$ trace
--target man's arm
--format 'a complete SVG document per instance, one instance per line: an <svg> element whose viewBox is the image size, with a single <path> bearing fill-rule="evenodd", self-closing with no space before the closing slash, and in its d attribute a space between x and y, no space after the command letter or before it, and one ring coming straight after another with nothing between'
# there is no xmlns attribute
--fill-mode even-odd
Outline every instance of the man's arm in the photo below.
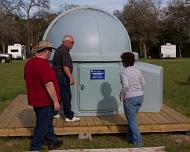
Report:
<svg viewBox="0 0 190 152"><path fill-rule="evenodd" d="M46 82L45 86L48 93L50 97L53 102L54 107L54 111L59 111L60 110L60 106L56 92L54 85L52 81L51 81L47 83Z"/></svg>
<svg viewBox="0 0 190 152"><path fill-rule="evenodd" d="M68 67L63 67L64 71L68 77L70 81L70 84L73 85L75 84L75 81Z"/></svg>

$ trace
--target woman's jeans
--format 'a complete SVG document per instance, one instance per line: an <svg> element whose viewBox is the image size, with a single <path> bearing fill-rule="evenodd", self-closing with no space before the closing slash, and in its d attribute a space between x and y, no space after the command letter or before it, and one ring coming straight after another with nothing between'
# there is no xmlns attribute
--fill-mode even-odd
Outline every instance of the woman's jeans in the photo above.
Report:
<svg viewBox="0 0 190 152"><path fill-rule="evenodd" d="M53 109L52 105L48 105L50 106L42 107L33 107L36 117L36 125L34 129L33 134L32 143L30 149L31 151L40 150L41 150L44 140L47 139L51 142L54 143L58 142L57 141L56 135L54 134L53 121Z"/></svg>
<svg viewBox="0 0 190 152"><path fill-rule="evenodd" d="M143 102L144 96L135 96L137 97L126 98L123 102L124 109L126 118L127 118L129 126L128 125L127 138L128 142L134 144L136 146L140 146L144 145L142 143L142 139L138 126L136 118L136 116Z"/></svg>
<svg viewBox="0 0 190 152"><path fill-rule="evenodd" d="M71 100L72 94L71 96L70 82L68 78L66 76L62 75L57 75L57 78L59 86L61 98L61 102L63 106L63 111L66 118L72 119L74 117L74 113L71 109Z"/></svg>

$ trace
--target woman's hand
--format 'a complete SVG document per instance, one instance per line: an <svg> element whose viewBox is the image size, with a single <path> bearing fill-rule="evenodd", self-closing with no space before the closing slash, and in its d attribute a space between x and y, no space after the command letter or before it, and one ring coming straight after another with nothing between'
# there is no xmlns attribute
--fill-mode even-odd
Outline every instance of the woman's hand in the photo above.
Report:
<svg viewBox="0 0 190 152"><path fill-rule="evenodd" d="M124 98L122 97L120 97L120 101L123 102Z"/></svg>

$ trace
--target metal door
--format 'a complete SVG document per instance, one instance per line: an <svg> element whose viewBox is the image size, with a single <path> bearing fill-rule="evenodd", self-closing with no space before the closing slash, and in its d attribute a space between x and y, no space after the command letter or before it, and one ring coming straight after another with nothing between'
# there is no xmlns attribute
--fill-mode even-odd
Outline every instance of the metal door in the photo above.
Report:
<svg viewBox="0 0 190 152"><path fill-rule="evenodd" d="M119 112L119 108L120 104L118 97L118 96L120 89L120 79L119 75L120 69L120 63L80 63L82 64L78 64L78 96L77 109L79 113L85 113L85 115L106 115L115 114Z"/></svg>

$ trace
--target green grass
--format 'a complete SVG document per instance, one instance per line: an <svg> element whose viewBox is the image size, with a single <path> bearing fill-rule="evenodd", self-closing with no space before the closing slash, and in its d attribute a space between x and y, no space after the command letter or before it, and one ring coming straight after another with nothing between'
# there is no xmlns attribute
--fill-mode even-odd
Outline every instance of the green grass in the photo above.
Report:
<svg viewBox="0 0 190 152"><path fill-rule="evenodd" d="M18 95L18 94L22 94L26 92L25 90L25 86L23 78L23 73L24 61L12 61L11 63L1 64L0 65L0 112L2 112L2 111L7 104L10 103L11 99L12 99Z"/></svg>
<svg viewBox="0 0 190 152"><path fill-rule="evenodd" d="M169 59L167 60L148 60L144 61L146 62L162 66L163 68L164 78L163 76L164 82L163 87L163 94L164 104L166 104L183 114L190 118L190 109L189 111L190 105L189 99L190 95L190 83L187 82L188 78L190 74L190 59Z"/></svg>
<svg viewBox="0 0 190 152"><path fill-rule="evenodd" d="M133 146L126 142L124 134L118 134L116 135L92 135L92 141L86 140L79 140L77 136L76 135L64 136L58 137L58 139L63 141L64 143L62 147L59 148L62 149L92 149L113 148L130 148ZM166 134L160 133L162 134L143 134L143 138L144 144L147 147L156 147L165 146L165 150L168 152L189 152L190 146L190 138L187 139L187 136L177 133L179 134ZM29 148L30 143L30 139L26 137L19 137L21 138L15 137L7 137L5 138L0 138L0 151L5 152L14 152L27 151ZM47 143L45 143L43 148L46 149L42 151L47 151L48 147L47 148Z"/></svg>
<svg viewBox="0 0 190 152"><path fill-rule="evenodd" d="M190 118L190 107L189 97L190 84L186 82L190 73L190 59L184 59L180 60L178 59L172 60L142 60L142 61L162 66L164 71L164 104L166 104L180 112ZM19 94L26 93L25 88L23 77L23 73L24 61L16 61L6 64L0 64L0 113L9 102L15 97ZM64 141L64 145L59 149L74 149L79 148L79 149L102 148L128 148L132 146L126 142L124 134L119 134L117 135L93 135L93 141L85 140L80 140L75 136L61 136L57 138ZM189 152L190 146L190 136L185 135L182 133L174 134L176 133L171 133L165 134L162 133L158 134L143 134L144 145L148 147L155 146L165 146L167 152ZM14 152L27 151L30 143L30 138L26 137L6 137L4 138L0 138L0 151L5 152ZM47 151L47 146L45 144L45 150L43 151Z"/></svg>
<svg viewBox="0 0 190 152"><path fill-rule="evenodd" d="M190 83L187 83L187 80L190 74L190 59L173 59L169 60L143 60L143 62L147 62L153 64L159 65L163 67L164 75L164 89L163 94L164 104L166 104L190 118L190 112L189 108L190 106L189 97ZM15 97L19 94L23 94L26 93L25 85L24 82L23 77L23 73L24 61L13 61L10 63L4 64L0 64L0 112L3 112L2 111L7 104Z"/></svg>

